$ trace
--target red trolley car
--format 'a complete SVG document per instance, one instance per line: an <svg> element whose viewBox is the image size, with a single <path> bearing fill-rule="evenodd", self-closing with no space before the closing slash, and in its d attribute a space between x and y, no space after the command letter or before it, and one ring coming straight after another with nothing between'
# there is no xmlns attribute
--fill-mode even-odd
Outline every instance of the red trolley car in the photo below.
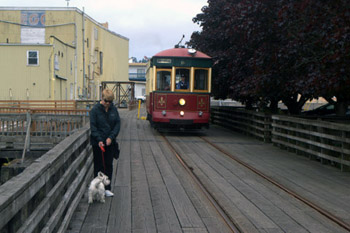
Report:
<svg viewBox="0 0 350 233"><path fill-rule="evenodd" d="M210 109L211 73L212 59L204 53L192 49L180 48L175 48L162 51L153 56L148 63L146 77L146 98L147 118L154 128L193 129L199 129L202 127L209 127Z"/></svg>

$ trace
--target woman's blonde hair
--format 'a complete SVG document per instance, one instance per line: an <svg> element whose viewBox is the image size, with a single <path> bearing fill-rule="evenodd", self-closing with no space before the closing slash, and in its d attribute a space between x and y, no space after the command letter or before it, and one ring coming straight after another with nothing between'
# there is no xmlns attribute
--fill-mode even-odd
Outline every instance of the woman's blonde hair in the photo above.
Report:
<svg viewBox="0 0 350 233"><path fill-rule="evenodd" d="M102 92L102 98L103 100L112 101L114 100L114 96L113 92L109 89L104 89Z"/></svg>

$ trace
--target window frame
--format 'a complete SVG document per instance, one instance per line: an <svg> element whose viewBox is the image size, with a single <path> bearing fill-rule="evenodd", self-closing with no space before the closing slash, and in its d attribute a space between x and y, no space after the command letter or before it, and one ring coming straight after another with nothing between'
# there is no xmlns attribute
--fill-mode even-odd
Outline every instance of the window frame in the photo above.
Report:
<svg viewBox="0 0 350 233"><path fill-rule="evenodd" d="M191 88L191 68L187 67L175 67L174 82L174 88L175 86L174 90L178 92L190 92ZM180 69L184 70L188 70L188 88L186 89L177 89L176 76L176 74L177 70L181 70Z"/></svg>
<svg viewBox="0 0 350 233"><path fill-rule="evenodd" d="M171 81L172 73L172 69L163 68L159 69L157 68L155 72L155 91L171 91ZM158 82L158 75L157 77L158 72L162 72L165 71L170 72L170 90L160 90L157 88Z"/></svg>
<svg viewBox="0 0 350 233"><path fill-rule="evenodd" d="M39 51L37 50L27 50L27 66L39 66ZM37 63L35 64L30 64L29 61L30 58L29 55L30 52L36 52L36 59ZM34 59L33 57L30 59Z"/></svg>
<svg viewBox="0 0 350 233"><path fill-rule="evenodd" d="M210 76L210 69L208 68L196 67L198 68L194 68L193 79L193 92L209 92L209 88ZM207 72L207 89L195 89L195 78L196 70L206 70Z"/></svg>

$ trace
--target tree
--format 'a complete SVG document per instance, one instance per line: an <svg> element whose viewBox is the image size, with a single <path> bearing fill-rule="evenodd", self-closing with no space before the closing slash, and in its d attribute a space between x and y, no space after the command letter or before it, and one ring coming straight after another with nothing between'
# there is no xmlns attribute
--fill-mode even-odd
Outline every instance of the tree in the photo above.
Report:
<svg viewBox="0 0 350 233"><path fill-rule="evenodd" d="M280 49L285 52L295 51L298 58L292 67L294 72L307 77L303 85L305 86L302 92L316 96L322 96L330 102L335 102L331 97L336 97L336 107L338 115L344 115L348 104L350 104L350 97L349 66L350 34L350 17L349 5L347 1L339 0L330 2L328 1L310 0L306 1L284 1L284 6L280 11L279 21L281 25L281 29L284 29L285 38L288 43Z"/></svg>
<svg viewBox="0 0 350 233"><path fill-rule="evenodd" d="M302 107L307 100L314 97L322 96L331 101L332 96L336 96L338 109L344 109L350 101L349 80L349 59L350 21L349 4L344 0L331 1L311 0L281 0L277 1L247 0L236 1L224 0L208 0L208 6L203 8L202 13L197 15L193 20L202 27L202 31L193 33L191 38L190 45L211 55L215 62L213 68L214 72L213 89L214 96L222 98L226 95L249 105L258 102L265 103L274 111L280 99L287 105L289 112L294 114L299 113ZM214 90L219 87L226 87L218 92Z"/></svg>

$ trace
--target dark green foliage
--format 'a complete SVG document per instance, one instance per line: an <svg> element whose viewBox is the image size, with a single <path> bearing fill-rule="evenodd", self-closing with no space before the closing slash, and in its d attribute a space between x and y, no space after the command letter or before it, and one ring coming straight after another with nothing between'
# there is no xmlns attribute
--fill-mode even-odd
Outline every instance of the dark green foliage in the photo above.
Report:
<svg viewBox="0 0 350 233"><path fill-rule="evenodd" d="M201 50L214 58L213 95L217 98L224 98L229 97L249 105L258 103L275 110L277 102L281 100L287 105L289 112L295 114L299 113L305 101L312 98L323 97L330 101L335 96L337 100L338 111L339 115L350 102L350 3L345 0L328 1L316 0L278 0L274 1L260 0L208 0L208 6L203 7L202 12L192 20L202 26L202 31L193 33L189 45Z"/></svg>

